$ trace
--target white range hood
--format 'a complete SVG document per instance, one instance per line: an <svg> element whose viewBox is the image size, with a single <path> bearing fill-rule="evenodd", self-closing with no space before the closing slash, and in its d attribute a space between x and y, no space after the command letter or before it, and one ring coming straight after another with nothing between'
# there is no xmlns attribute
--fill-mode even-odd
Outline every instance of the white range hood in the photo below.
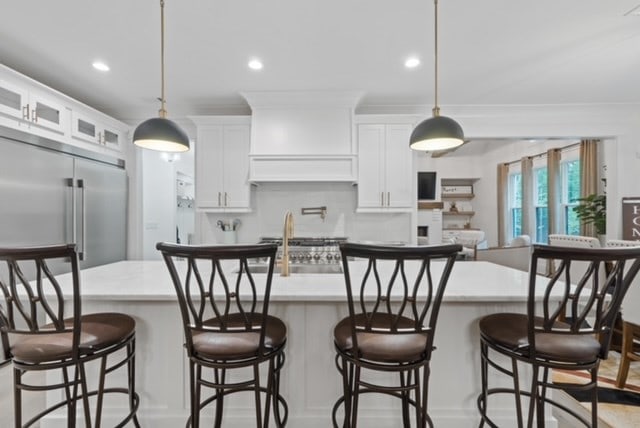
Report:
<svg viewBox="0 0 640 428"><path fill-rule="evenodd" d="M254 182L269 181L356 181L357 173L356 153L353 138L353 119L355 107L362 94L354 92L246 92L242 94L252 108L251 145L249 158L250 164L249 180Z"/></svg>

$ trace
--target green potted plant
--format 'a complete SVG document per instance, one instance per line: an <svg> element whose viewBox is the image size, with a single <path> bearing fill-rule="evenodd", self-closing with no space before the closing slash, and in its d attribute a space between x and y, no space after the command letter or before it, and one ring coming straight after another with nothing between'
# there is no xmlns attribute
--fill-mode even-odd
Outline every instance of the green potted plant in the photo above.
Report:
<svg viewBox="0 0 640 428"><path fill-rule="evenodd" d="M592 194L586 197L577 199L579 205L573 208L577 216L583 224L593 224L598 235L606 235L606 195Z"/></svg>

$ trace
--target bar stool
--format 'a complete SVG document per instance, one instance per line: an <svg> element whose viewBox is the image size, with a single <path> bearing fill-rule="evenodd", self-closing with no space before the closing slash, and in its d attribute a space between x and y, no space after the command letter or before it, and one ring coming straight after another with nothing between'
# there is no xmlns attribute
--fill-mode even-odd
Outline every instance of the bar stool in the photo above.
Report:
<svg viewBox="0 0 640 428"><path fill-rule="evenodd" d="M116 313L82 314L79 270L75 244L19 248L0 248L0 260L6 263L6 269L0 269L0 289L4 298L5 309L0 304L0 330L6 357L12 361L14 376L14 414L15 427L31 426L58 409L66 407L67 427L76 427L76 411L78 403L82 403L83 427L101 426L103 403L106 394L117 393L127 394L129 411L116 426L121 427L130 422L139 427L136 413L140 400L135 391L135 320L127 315ZM23 423L22 395L24 391L48 391L61 390L62 401L51 405ZM52 264L68 267L73 278L71 301L65 301L65 295L50 268ZM105 376L124 365L127 371L127 387L105 387ZM35 384L28 373L43 373L59 370L62 380L53 383ZM99 368L96 389L90 391L88 385L89 379L87 367L90 362L95 362ZM92 419L89 397L95 397L95 412Z"/></svg>
<svg viewBox="0 0 640 428"><path fill-rule="evenodd" d="M340 244L347 295L349 315L334 327L334 343L336 351L336 365L342 377L343 394L335 403L332 414L333 426L338 428L337 413L340 408L344 408L343 427L357 427L359 396L366 393L378 393L387 394L401 399L403 427L410 427L410 406L414 406L416 425L422 428L433 425L427 411L428 385L431 357L438 314L446 285L461 245L424 246L420 247L391 247L349 243ZM398 377L396 385L380 385L362 375L364 370L391 373ZM352 261L363 261L366 263L352 263ZM363 272L358 271L359 266L363 266Z"/></svg>
<svg viewBox="0 0 640 428"><path fill-rule="evenodd" d="M191 246L166 243L158 243L157 248L163 255L176 291L184 328L185 346L189 360L190 376L190 415L187 425L196 428L200 426L200 411L209 404L215 403L215 427L222 427L223 403L225 396L241 392L252 392L255 402L256 422L258 427L268 426L272 407L276 426L285 426L288 414L287 403L279 393L280 372L284 364L284 352L287 330L282 320L268 314L272 278L277 244L218 246ZM254 275L251 270L250 262L260 261L266 269L266 275ZM265 386L261 385L260 368L265 363L268 367ZM211 396L202 399L201 386L213 389ZM230 381L232 369L237 375L236 381ZM212 369L207 378L203 373L206 368ZM261 395L265 396L265 405L261 406Z"/></svg>
<svg viewBox="0 0 640 428"><path fill-rule="evenodd" d="M545 406L551 405L571 415L584 426L597 427L597 375L600 361L607 358L615 320L625 295L640 267L640 248L601 249L535 245L532 254L529 277L527 314L503 313L488 315L480 320L482 392L478 398L478 406L481 416L480 428L486 423L493 427L498 426L490 416L488 398L496 394L513 394L515 398L515 416L519 427L524 427L522 397L529 397L526 426L530 428L536 419L538 428L545 425ZM591 421L585 418L548 395L549 388L591 392ZM550 375L552 369L568 371L587 371L590 379L580 384L554 382ZM511 377L514 388L488 387L489 366ZM518 370L519 363L531 369L531 384L529 389L520 388L521 380ZM549 278L536 275L538 265L545 262L556 266L553 275ZM576 277L572 264L581 264L580 274Z"/></svg>
<svg viewBox="0 0 640 428"><path fill-rule="evenodd" d="M625 388L630 362L635 361L640 361L640 324L634 323L624 319L621 313L617 320L612 341L612 350L617 350L621 353L619 367L616 380L616 387L621 389ZM640 241L623 240L612 239L606 241L606 247L612 248L621 247L635 247L640 246ZM625 311L624 305L621 312L633 313L635 307L630 305L629 311ZM618 340L617 347L614 347L617 338ZM638 295L636 290L636 297Z"/></svg>

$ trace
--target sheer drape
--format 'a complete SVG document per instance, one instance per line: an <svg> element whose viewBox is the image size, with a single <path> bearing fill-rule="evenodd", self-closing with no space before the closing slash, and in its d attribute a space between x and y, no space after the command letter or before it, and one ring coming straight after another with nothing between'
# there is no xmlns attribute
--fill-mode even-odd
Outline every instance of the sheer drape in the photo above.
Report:
<svg viewBox="0 0 640 428"><path fill-rule="evenodd" d="M530 157L523 157L521 161L522 187L522 234L528 234L535 243L536 237L536 224L534 198L533 167L533 159Z"/></svg>
<svg viewBox="0 0 640 428"><path fill-rule="evenodd" d="M561 153L561 149L553 149L547 150L547 180L548 192L547 197L549 230L549 234L563 234L562 225L562 217L561 190L562 180L560 167Z"/></svg>
<svg viewBox="0 0 640 428"><path fill-rule="evenodd" d="M509 208L508 180L509 174L509 166L505 163L497 165L497 195L498 231L498 246L506 246L509 235L509 224L508 220L509 216L508 212Z"/></svg>
<svg viewBox="0 0 640 428"><path fill-rule="evenodd" d="M583 198L593 194L597 194L598 190L598 169L597 152L598 140L590 139L586 140L582 140L580 144L580 174L581 198ZM593 224L581 224L581 235L586 236L591 236L596 237L597 233Z"/></svg>

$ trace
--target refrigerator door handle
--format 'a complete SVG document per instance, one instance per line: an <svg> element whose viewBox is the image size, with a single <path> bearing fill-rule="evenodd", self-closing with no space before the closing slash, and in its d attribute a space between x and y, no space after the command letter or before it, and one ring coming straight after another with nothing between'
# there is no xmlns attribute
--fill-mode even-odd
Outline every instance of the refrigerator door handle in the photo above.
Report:
<svg viewBox="0 0 640 428"><path fill-rule="evenodd" d="M81 202L81 208L80 213L81 217L81 221L80 225L81 229L81 242L80 247L78 252L79 260L81 261L85 260L86 256L86 200L84 180L79 178L77 181L77 187L80 189L82 201Z"/></svg>
<svg viewBox="0 0 640 428"><path fill-rule="evenodd" d="M71 188L71 202L70 206L71 218L71 243L75 244L77 237L76 233L77 227L76 222L77 224L76 208L75 210L76 204L76 196L74 182L74 178L66 178L66 187ZM68 237L68 231L67 234Z"/></svg>

